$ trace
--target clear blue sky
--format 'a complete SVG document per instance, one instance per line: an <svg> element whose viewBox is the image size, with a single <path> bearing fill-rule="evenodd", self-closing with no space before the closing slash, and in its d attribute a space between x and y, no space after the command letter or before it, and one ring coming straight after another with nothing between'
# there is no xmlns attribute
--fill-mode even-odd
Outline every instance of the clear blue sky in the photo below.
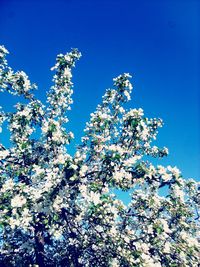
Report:
<svg viewBox="0 0 200 267"><path fill-rule="evenodd" d="M142 107L147 117L162 117L165 123L158 136L157 144L169 147L170 154L168 158L157 163L162 164L169 164L178 166L185 177L193 177L198 180L200 176L200 138L199 87L200 83L199 79L200 59L199 48L200 32L198 20L200 9L200 2L191 0L138 1L118 0L68 0L64 1L14 0L0 0L0 43L5 45L11 53L8 58L11 66L16 70L23 70L28 74L32 81L37 83L39 87L37 94L41 99L45 99L45 93L51 84L51 75L50 68L54 63L57 53L69 51L71 47L77 47L82 52L83 56L74 71L74 103L70 114L71 122L69 126L79 140L86 121L89 119L89 115L100 101L105 89L112 86L112 78L124 72L134 74L133 80L134 88L131 102L128 107ZM1 96L0 105L9 106L8 98Z"/></svg>

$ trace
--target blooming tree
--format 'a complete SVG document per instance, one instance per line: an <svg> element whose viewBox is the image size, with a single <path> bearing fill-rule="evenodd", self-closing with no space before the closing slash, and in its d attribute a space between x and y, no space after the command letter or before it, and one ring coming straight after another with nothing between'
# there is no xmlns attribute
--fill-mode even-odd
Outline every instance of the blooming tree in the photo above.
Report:
<svg viewBox="0 0 200 267"><path fill-rule="evenodd" d="M102 102L97 108L86 125L85 134L73 157L68 153L67 147L74 134L66 131L67 111L71 109L73 88L71 71L81 54L75 49L66 54L59 54L56 59L56 64L52 69L55 73L52 86L47 96L47 102L44 106L32 93L37 86L30 82L28 76L22 71L15 72L7 63L6 56L8 52L4 46L0 46L0 90L25 99L15 105L13 112L0 111L0 124L5 122L9 128L11 144L9 148L0 143L0 266L41 266L98 267L136 266L157 267L200 266L199 255L200 246L198 237L200 232L199 217L200 195L198 183L191 179L183 179L179 170L175 167L154 166L147 161L148 157L162 157L168 154L167 148L159 148L151 144L156 137L158 128L163 124L161 119L149 119L144 116L142 109L125 110L123 106L130 98L132 86L129 80L131 76L126 73L114 79L114 89L107 89ZM131 201L127 206L114 194L114 189L131 192Z"/></svg>

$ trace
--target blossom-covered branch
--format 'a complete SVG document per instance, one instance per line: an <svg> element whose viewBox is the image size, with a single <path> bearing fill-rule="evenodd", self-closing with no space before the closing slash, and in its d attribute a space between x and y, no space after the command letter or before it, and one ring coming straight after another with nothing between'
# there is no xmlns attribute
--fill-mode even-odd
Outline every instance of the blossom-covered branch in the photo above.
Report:
<svg viewBox="0 0 200 267"><path fill-rule="evenodd" d="M199 214L200 198L200 184L192 179L184 179L177 167L150 164L150 157L166 157L168 153L167 148L160 148L151 143L156 140L158 129L164 124L160 118L147 119L142 109L126 109L125 105L131 99L132 87L129 74L125 73L115 78L113 88L107 89L101 103L91 117L86 126L82 142L78 147L74 156L68 153L67 146L73 137L73 133L67 132L65 126L68 121L67 112L71 109L73 89L72 76L72 69L81 55L77 49L72 49L70 53L57 55L54 71L53 85L47 95L47 101L45 105L34 97L33 90L37 87L30 82L27 75L21 71L15 72L8 64L6 58L8 51L4 46L0 46L0 90L18 96L23 96L23 100L15 105L12 112L5 112L2 106L0 113L0 129L3 135L6 125L10 133L10 147L0 143L0 266L31 266L110 267L160 267L199 266L200 234ZM117 198L116 189L131 195L131 202L126 205Z"/></svg>

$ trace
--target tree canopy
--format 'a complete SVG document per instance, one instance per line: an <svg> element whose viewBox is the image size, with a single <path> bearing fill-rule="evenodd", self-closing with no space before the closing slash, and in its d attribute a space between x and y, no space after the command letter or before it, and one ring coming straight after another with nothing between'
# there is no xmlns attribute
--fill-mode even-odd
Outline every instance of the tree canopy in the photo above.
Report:
<svg viewBox="0 0 200 267"><path fill-rule="evenodd" d="M130 266L159 267L200 266L199 255L200 244L198 239L200 231L199 218L200 194L199 183L191 179L184 179L177 167L154 165L148 161L150 157L166 157L168 153L167 148L159 148L151 143L156 139L158 128L164 124L160 118L147 119L142 109L125 109L124 105L129 101L132 88L129 74L125 73L115 78L113 88L107 89L100 104L87 123L81 144L77 147L74 155L69 154L67 147L73 137L73 133L66 130L68 120L67 113L71 108L73 90L72 69L81 55L77 48L66 54L58 54L54 68L53 85L47 94L47 100L45 105L33 95L37 85L31 83L27 75L22 71L14 71L8 64L6 58L8 51L4 46L0 46L0 90L25 99L15 105L12 112L6 112L1 107L0 114L0 124L6 124L10 132L10 146L0 143L0 266L34 266L105 267ZM116 195L114 189L131 192L131 201L126 206Z"/></svg>

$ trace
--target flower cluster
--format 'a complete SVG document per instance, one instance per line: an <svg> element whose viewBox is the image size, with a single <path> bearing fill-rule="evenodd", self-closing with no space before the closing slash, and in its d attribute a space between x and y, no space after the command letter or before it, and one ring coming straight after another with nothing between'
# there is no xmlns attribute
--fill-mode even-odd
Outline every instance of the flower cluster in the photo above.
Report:
<svg viewBox="0 0 200 267"><path fill-rule="evenodd" d="M73 137L73 132L67 132L65 126L68 121L67 112L71 108L73 88L72 77L72 69L81 55L77 49L57 56L55 65L52 69L55 73L52 86L47 96L46 106L34 97L32 90L37 87L30 82L27 75L22 71L15 72L8 66L6 58L8 52L5 47L0 46L0 91L24 97L24 101L15 105L12 112L6 113L1 107L0 114L0 127L5 121L10 133L10 146L0 145L0 266L60 266L89 267L94 266L107 267L158 267L199 266L200 234L199 214L200 200L200 184L192 179L184 179L177 167L159 165L155 166L146 159L150 157L165 157L169 150L151 144L157 138L158 128L164 124L160 118L147 119L142 109L125 109L124 104L129 101L132 90L129 74L125 73L114 79L114 88L107 89L102 101L87 123L82 141L73 156L68 153L67 146ZM127 206L117 198L117 190L125 191L132 198Z"/></svg>

